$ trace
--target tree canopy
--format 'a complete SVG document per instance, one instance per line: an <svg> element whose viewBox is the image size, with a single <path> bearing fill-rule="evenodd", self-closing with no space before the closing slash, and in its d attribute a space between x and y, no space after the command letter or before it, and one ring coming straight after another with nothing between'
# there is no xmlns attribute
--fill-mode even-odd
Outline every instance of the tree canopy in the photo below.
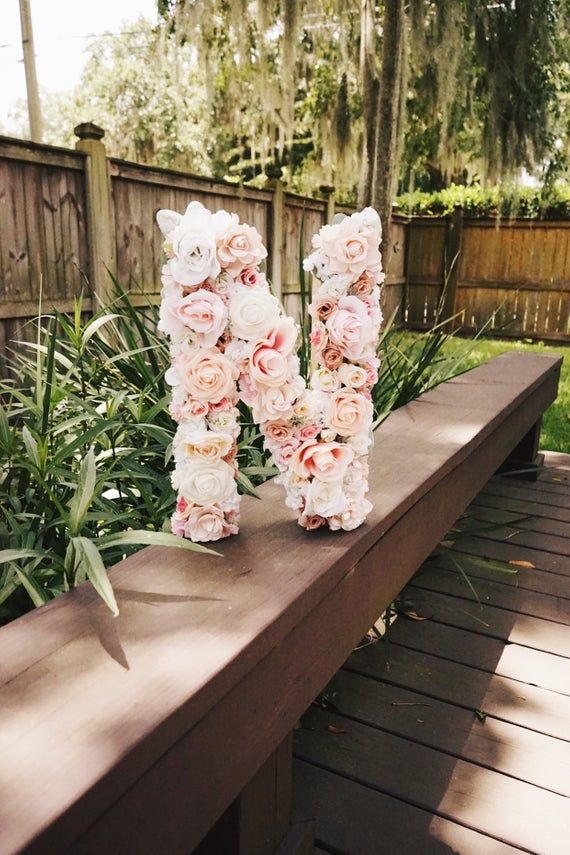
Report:
<svg viewBox="0 0 570 855"><path fill-rule="evenodd" d="M119 38L94 38L82 82L72 96L51 97L45 107L48 140L68 144L74 124L91 119L106 128L108 146L114 155L239 180L262 182L269 166L280 165L291 188L312 193L321 185L334 185L340 198L389 203L398 190L439 189L452 182L467 183L475 178L491 182L516 176L523 167L552 179L564 169L568 143L570 68L568 0L382 0L158 0L159 24L132 23Z"/></svg>

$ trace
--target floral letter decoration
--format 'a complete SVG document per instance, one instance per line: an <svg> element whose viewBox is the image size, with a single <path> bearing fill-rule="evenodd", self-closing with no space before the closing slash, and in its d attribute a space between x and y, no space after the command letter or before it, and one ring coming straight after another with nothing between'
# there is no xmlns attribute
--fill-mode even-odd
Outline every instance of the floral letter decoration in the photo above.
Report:
<svg viewBox="0 0 570 855"><path fill-rule="evenodd" d="M320 282L309 309L312 320L311 342L313 370L309 389L295 405L293 421L280 424L279 430L265 426L266 443L282 473L279 477L287 492L286 505L298 511L298 522L308 530L326 526L334 530L352 530L363 523L372 506L365 497L368 490L368 450L372 442L373 407L370 392L378 378L379 361L376 352L382 316L380 308L380 285L384 279L379 248L381 233L380 218L371 207L331 225L325 225L313 239L314 252L303 262L305 270L313 273Z"/></svg>
<svg viewBox="0 0 570 855"><path fill-rule="evenodd" d="M373 412L370 390L377 378L376 346L381 319L378 284L382 283L379 216L370 208L323 229L313 238L314 251L304 264L322 282L310 307L313 323L311 342L316 364L308 390L300 374L297 353L298 328L293 319L285 316L278 300L272 295L259 263L268 255L258 232L222 209L214 214L192 201L183 216L171 211L159 211L156 219L166 239L163 247L168 257L162 276L163 288L159 328L170 337L172 364L165 377L173 389L170 411L178 426L173 442L175 465L172 480L179 497L172 519L172 532L196 541L212 541L239 532L239 498L236 481L236 441L240 431L237 398L251 407L254 420L258 422L287 492L286 504L297 511L299 523L306 528L354 529L363 522L372 505L365 499Z"/></svg>

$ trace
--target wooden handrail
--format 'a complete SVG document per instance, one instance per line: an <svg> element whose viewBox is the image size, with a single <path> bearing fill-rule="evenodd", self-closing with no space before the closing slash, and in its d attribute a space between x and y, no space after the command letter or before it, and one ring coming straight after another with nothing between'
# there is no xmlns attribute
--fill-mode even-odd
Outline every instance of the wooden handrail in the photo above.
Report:
<svg viewBox="0 0 570 855"><path fill-rule="evenodd" d="M295 525L278 486L269 481L259 491L264 501L244 498L241 535L219 544L223 559L150 546L111 569L111 575L121 612L114 620L87 584L0 630L3 654L0 669L0 758L0 852L42 852L187 852L192 850L286 736L304 709L344 660L366 629L397 593L464 508L555 399L561 359L512 352L440 386L392 414L378 429L371 459L370 497L375 506L366 525L351 533L305 532Z"/></svg>

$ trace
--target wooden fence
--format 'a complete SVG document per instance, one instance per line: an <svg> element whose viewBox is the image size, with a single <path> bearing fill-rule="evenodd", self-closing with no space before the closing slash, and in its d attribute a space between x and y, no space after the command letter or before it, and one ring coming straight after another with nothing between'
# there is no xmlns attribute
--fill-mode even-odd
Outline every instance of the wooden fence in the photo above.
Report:
<svg viewBox="0 0 570 855"><path fill-rule="evenodd" d="M190 199L198 199L211 208L228 207L260 231L269 251L269 274L276 292L282 296L288 313L296 313L299 303L299 249L303 235L303 254L309 250L311 237L335 212L334 196L313 199L286 192L280 179L269 179L267 189L256 189L108 158L98 128L81 125L76 151L0 137L0 350L10 341L31 336L25 322L38 314L41 289L43 311L72 309L74 295L84 291L86 311L109 298L113 288L107 269L134 292L134 299L159 301L162 239L154 219L159 208L184 209ZM388 258L384 305L386 317L396 310L397 322L416 330L431 327L440 307L442 319L462 310L465 329L479 329L499 306L489 333L568 341L570 334L568 295L570 284L570 222L518 221L501 223L463 220L460 210L451 219L395 217Z"/></svg>

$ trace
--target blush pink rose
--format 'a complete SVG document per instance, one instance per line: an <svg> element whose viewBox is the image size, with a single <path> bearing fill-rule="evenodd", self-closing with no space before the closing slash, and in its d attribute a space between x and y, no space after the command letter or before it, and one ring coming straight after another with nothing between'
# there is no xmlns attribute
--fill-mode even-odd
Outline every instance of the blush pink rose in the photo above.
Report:
<svg viewBox="0 0 570 855"><path fill-rule="evenodd" d="M298 431L298 435L300 439L304 441L316 438L320 431L320 426L314 423L301 427Z"/></svg>
<svg viewBox="0 0 570 855"><path fill-rule="evenodd" d="M290 422L282 419L274 421L266 422L262 425L263 434L269 443L283 443L292 438L293 436L293 428Z"/></svg>
<svg viewBox="0 0 570 855"><path fill-rule="evenodd" d="M227 307L219 296L211 291L201 288L180 299L176 309L176 313L180 321L187 327L194 331L196 335L196 342L205 348L213 347L224 331L227 323L228 315Z"/></svg>
<svg viewBox="0 0 570 855"><path fill-rule="evenodd" d="M339 300L337 311L328 320L326 326L332 343L336 344L345 356L352 361L357 360L362 354L365 349L375 339L375 329L364 302L355 296L346 296Z"/></svg>
<svg viewBox="0 0 570 855"><path fill-rule="evenodd" d="M289 463L299 446L300 441L293 437L282 444L274 446L272 450L272 455L275 463L279 469L283 471L288 468Z"/></svg>
<svg viewBox="0 0 570 855"><path fill-rule="evenodd" d="M351 294L361 298L368 296L372 290L374 282L366 273L363 273L355 283L350 287Z"/></svg>
<svg viewBox="0 0 570 855"><path fill-rule="evenodd" d="M267 281L265 273L261 272L257 267L251 266L243 269L240 273L238 277L239 282L246 287L253 288L261 288L263 289L267 287Z"/></svg>
<svg viewBox="0 0 570 855"><path fill-rule="evenodd" d="M326 368L332 371L336 370L342 364L344 356L342 350L335 344L331 344L329 343L321 352L319 356L321 362L323 362Z"/></svg>
<svg viewBox="0 0 570 855"><path fill-rule="evenodd" d="M291 464L292 471L300 477L305 479L315 477L322 481L338 481L343 478L349 465L354 457L353 449L347 445L343 445L337 442L319 442L315 440L308 440L300 446L293 457Z"/></svg>
<svg viewBox="0 0 570 855"><path fill-rule="evenodd" d="M238 526L234 523L227 521L221 508L216 504L200 506L193 507L189 512L187 521L184 530L185 536L190 538L193 542L201 542L216 541L229 535L238 533Z"/></svg>
<svg viewBox="0 0 570 855"><path fill-rule="evenodd" d="M379 231L372 227L368 227L357 221L352 217L347 217L339 223L323 227L313 240L314 247L327 257L330 273L335 274L343 274L348 273L358 278L367 270L376 268L381 262L381 257L379 249Z"/></svg>
<svg viewBox="0 0 570 855"><path fill-rule="evenodd" d="M373 405L363 394L343 388L331 395L326 421L327 425L339 435L345 437L351 437L370 428L373 414Z"/></svg>
<svg viewBox="0 0 570 855"><path fill-rule="evenodd" d="M315 349L320 350L324 344L326 337L324 331L321 329L317 329L310 332L310 343Z"/></svg>
<svg viewBox="0 0 570 855"><path fill-rule="evenodd" d="M258 384L264 386L278 386L286 382L289 374L287 359L282 353L268 345L265 340L255 345L249 361L250 371L251 378L254 384Z"/></svg>
<svg viewBox="0 0 570 855"><path fill-rule="evenodd" d="M299 525L303 527L308 530L315 530L319 528L327 525L327 520L323 517L316 514L309 515L301 514L298 520Z"/></svg>
<svg viewBox="0 0 570 855"><path fill-rule="evenodd" d="M324 322L334 313L337 307L337 301L333 298L326 296L322 296L315 299L309 308L310 315L316 320Z"/></svg>
<svg viewBox="0 0 570 855"><path fill-rule="evenodd" d="M176 358L174 364L179 377L184 388L193 399L211 403L216 403L227 397L232 397L239 372L236 366L219 351L196 348L189 351L181 351Z"/></svg>
<svg viewBox="0 0 570 855"><path fill-rule="evenodd" d="M238 276L244 268L258 265L267 255L267 251L263 245L261 237L255 228L245 224L233 223L220 237L217 243L218 259L222 268L227 270L232 276Z"/></svg>

